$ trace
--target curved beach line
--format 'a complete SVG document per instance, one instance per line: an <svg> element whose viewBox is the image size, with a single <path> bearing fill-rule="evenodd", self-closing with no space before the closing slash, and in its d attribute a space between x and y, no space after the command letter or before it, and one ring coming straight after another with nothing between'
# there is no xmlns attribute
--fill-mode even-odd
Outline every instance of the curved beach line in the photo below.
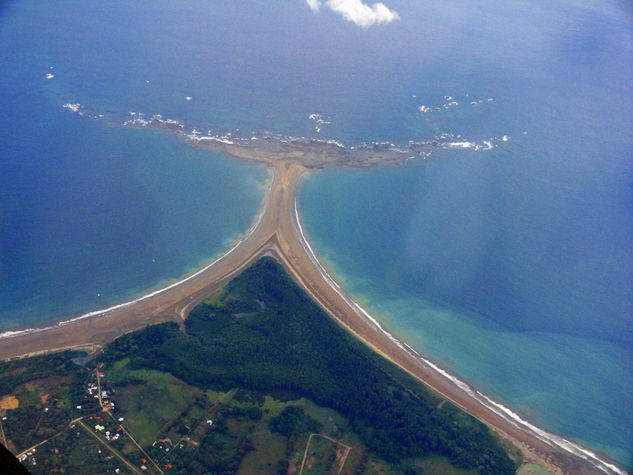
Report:
<svg viewBox="0 0 633 475"><path fill-rule="evenodd" d="M466 383L442 369L424 357L411 346L395 337L381 326L379 322L343 291L339 284L335 281L320 262L305 236L299 217L297 206L297 200L295 197L294 206L296 224L302 246L327 283L360 317L368 321L379 331L400 348L452 383L482 405L518 428L530 433L535 437L553 447L557 447L589 462L596 468L606 473L615 473L621 475L627 474L616 466L601 459L593 452L560 436L548 432L526 421L513 411L480 392L473 389Z"/></svg>
<svg viewBox="0 0 633 475"><path fill-rule="evenodd" d="M250 228L229 250L213 261L204 267L182 279L158 290L153 291L133 300L129 301L99 310L91 311L76 317L56 323L57 324L41 327L35 327L12 331L10 330L0 333L0 340L28 334L36 333L67 325L88 318L104 316L109 313L151 298L191 280L208 270L231 254L246 240L251 236L258 227L268 207L271 189L274 184L275 176L273 172L270 184L266 188L264 199L264 203L254 223Z"/></svg>

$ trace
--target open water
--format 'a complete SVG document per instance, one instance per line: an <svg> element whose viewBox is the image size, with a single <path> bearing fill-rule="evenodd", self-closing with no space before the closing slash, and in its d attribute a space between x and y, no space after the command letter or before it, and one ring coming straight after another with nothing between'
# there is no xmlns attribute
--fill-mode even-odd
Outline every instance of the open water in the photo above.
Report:
<svg viewBox="0 0 633 475"><path fill-rule="evenodd" d="M263 195L266 171L190 149L169 135L120 127L132 112L183 120L187 127L249 137L266 131L336 139L350 146L365 141L431 140L445 133L457 146L399 169L329 170L307 178L301 189L299 207L306 232L317 252L344 287L389 329L428 357L536 425L605 453L633 469L633 126L633 12L626 2L574 0L417 2L385 1L401 18L364 30L324 7L314 14L302 0L218 2L25 0L0 4L0 256L0 327L23 326L111 305L183 276L226 249L253 221ZM473 148L488 141L493 149Z"/></svg>

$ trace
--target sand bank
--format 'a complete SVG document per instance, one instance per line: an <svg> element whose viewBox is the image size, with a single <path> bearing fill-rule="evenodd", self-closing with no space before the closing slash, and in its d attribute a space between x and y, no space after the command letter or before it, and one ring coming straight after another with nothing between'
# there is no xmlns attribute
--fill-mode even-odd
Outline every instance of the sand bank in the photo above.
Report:
<svg viewBox="0 0 633 475"><path fill-rule="evenodd" d="M82 315L58 324L11 335L0 340L0 359L4 359L72 348L93 350L102 347L120 335L158 322L173 321L181 323L191 309L212 292L223 286L262 256L268 255L277 259L308 294L344 328L371 348L428 385L444 397L485 423L502 436L510 439L525 452L525 460L537 463L559 473L624 473L618 467L576 444L544 431L522 420L507 408L485 396L424 358L411 347L390 334L340 287L321 264L304 235L296 205L296 190L302 176L307 170L300 162L284 158L269 163L273 175L263 208L252 228L236 245L215 261L185 279L131 301L103 310Z"/></svg>

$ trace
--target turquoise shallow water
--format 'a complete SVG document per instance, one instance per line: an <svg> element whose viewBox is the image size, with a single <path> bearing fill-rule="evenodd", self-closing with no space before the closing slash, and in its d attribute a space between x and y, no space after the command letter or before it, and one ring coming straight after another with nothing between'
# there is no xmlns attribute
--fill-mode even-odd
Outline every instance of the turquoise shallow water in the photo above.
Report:
<svg viewBox="0 0 633 475"><path fill-rule="evenodd" d="M455 166L450 157L441 157L446 161L394 170L375 170L364 174L332 172L310 177L303 186L300 202L306 233L314 248L342 285L391 332L413 346L437 364L464 379L480 391L508 405L523 418L543 428L624 460L629 456L631 387L633 383L630 349L621 339L627 324L595 327L595 316L579 302L572 316L550 313L550 299L558 300L566 289L550 283L565 277L549 262L525 262L526 254L508 255L501 235L487 255L482 252L488 240L477 234L480 219L465 202L458 205L460 192L469 201L473 196L471 186L475 175L467 173L460 183L452 170L453 184L434 187L428 210L423 206L406 207L407 199L419 203L419 194L429 194L421 185L428 186ZM544 274L504 273L490 264L501 251L509 267L530 265ZM418 263L420 247L430 247L424 266ZM601 274L592 284L601 287L605 275ZM345 201L353 202L348 208L335 204ZM472 305L468 299L477 300L478 306ZM577 303L566 301L567 307Z"/></svg>
<svg viewBox="0 0 633 475"><path fill-rule="evenodd" d="M618 35L631 30L630 18L608 8L598 11L567 2L528 12L517 6L525 17L519 21L502 8L455 8L457 29L452 38L436 46L449 54L429 68L419 65L420 76L409 85L408 92L427 107L442 106L441 90L461 105L401 118L400 130L423 134L449 132L471 138L505 134L509 140L488 151L453 150L435 154L430 160L397 170L327 171L308 178L301 191L300 206L307 235L336 277L389 329L442 366L516 411L520 416L545 429L606 453L632 468L633 419L629 409L633 404L633 235L631 96L631 42ZM460 107L473 96L486 98L481 106ZM514 28L501 27L501 17ZM538 25L529 33L527 23Z"/></svg>
<svg viewBox="0 0 633 475"><path fill-rule="evenodd" d="M605 452L632 468L633 421L627 408L633 407L633 166L633 81L633 16L628 5L609 1L386 1L401 17L395 22L361 29L324 7L315 15L303 1L259 2L85 1L41 2L26 0L0 3L0 102L0 125L0 327L27 325L116 303L185 274L227 248L251 223L261 202L266 171L191 150L167 135L120 127L132 112L159 113L203 130L248 136L266 131L337 139L348 145L383 139L399 144L438 137L462 145L401 169L363 171L331 170L309 178L301 189L300 209L310 240L344 285L392 330L431 358L540 426ZM318 133L311 113L320 113L327 122ZM475 152L471 144L493 143L493 150ZM82 116L63 107L77 103Z"/></svg>

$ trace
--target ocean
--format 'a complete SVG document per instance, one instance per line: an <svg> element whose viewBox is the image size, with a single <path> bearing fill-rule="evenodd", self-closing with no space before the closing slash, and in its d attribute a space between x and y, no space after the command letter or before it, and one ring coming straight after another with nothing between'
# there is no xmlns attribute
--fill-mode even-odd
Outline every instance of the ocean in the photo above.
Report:
<svg viewBox="0 0 633 475"><path fill-rule="evenodd" d="M318 255L345 289L388 329L442 367L538 426L605 454L633 469L633 217L633 10L623 2L566 0L522 2L481 1L384 2L399 18L361 28L324 5L314 13L303 0L274 2L63 1L44 3L26 0L0 5L0 96L5 113L0 115L0 328L30 325L115 304L182 277L224 251L250 226L258 211L269 174L263 169L192 149L167 134L122 127L133 112L181 120L188 128L246 137L266 132L334 139L350 146L370 141L449 140L456 145L398 169L325 170L307 177L300 190L299 208L304 229Z"/></svg>

